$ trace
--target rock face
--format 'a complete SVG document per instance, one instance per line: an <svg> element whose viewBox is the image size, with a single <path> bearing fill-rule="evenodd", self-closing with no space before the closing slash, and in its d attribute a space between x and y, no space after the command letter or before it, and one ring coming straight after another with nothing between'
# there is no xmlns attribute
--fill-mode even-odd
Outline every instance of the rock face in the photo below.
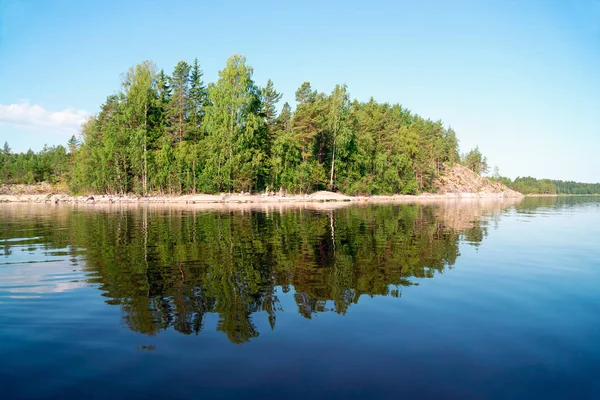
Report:
<svg viewBox="0 0 600 400"><path fill-rule="evenodd" d="M502 197L519 197L523 196L521 193L517 192L498 182L492 182L488 179L478 175L469 169L456 163L453 167L446 169L442 175L435 180L435 185L438 189L438 193L443 194L461 193L462 194L476 194L481 197L488 195L494 196L502 195Z"/></svg>
<svg viewBox="0 0 600 400"><path fill-rule="evenodd" d="M53 194L68 194L68 188L64 185L52 185L48 183L42 182L43 183L29 184L0 184L0 195L30 195Z"/></svg>
<svg viewBox="0 0 600 400"><path fill-rule="evenodd" d="M319 191L310 195L311 200L322 201L348 201L352 200L352 197L338 193L336 193L328 191Z"/></svg>

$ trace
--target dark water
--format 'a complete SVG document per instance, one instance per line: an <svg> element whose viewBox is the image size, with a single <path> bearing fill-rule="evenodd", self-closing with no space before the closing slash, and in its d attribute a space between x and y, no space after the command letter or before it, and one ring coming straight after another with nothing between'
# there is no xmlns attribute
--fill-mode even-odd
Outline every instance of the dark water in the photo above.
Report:
<svg viewBox="0 0 600 400"><path fill-rule="evenodd" d="M513 204L491 202L436 205L391 205L306 208L218 211L196 209L79 207L44 205L0 205L0 398L209 398L213 397L330 398L600 398L600 198L529 198Z"/></svg>

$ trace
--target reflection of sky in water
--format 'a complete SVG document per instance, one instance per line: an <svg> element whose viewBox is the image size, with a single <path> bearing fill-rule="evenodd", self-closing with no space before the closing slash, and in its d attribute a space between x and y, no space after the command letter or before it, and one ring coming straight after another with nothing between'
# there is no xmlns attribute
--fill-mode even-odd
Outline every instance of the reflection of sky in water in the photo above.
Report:
<svg viewBox="0 0 600 400"><path fill-rule="evenodd" d="M40 243L42 237L33 237L29 238L15 238L0 240L0 303L2 298L31 298L40 297L44 294L68 292L80 288L86 287L85 275L81 268L78 252L70 248L49 248L46 244Z"/></svg>

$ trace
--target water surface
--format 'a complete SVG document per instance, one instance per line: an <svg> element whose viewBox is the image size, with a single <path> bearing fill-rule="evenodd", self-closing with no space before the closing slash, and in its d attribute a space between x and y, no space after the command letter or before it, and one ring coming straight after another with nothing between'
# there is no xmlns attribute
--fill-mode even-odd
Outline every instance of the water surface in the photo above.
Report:
<svg viewBox="0 0 600 400"><path fill-rule="evenodd" d="M530 198L513 202L472 201L422 205L341 206L336 204L281 208L277 207L222 209L132 206L0 205L0 386L3 398L84 398L316 397L331 398L598 398L600 386L600 198Z"/></svg>

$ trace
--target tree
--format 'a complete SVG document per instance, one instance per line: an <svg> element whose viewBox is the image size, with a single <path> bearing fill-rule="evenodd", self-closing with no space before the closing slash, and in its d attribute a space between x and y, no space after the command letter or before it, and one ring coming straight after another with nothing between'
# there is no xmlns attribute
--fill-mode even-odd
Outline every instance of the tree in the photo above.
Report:
<svg viewBox="0 0 600 400"><path fill-rule="evenodd" d="M198 59L196 58L191 68L189 79L189 97L190 129L195 141L202 135L203 127L202 127L205 114L205 109L208 99L208 95L207 88L202 80L203 72L199 66Z"/></svg>
<svg viewBox="0 0 600 400"><path fill-rule="evenodd" d="M463 165L470 169L477 174L484 174L488 172L487 158L483 156L479 149L477 145L475 148L463 156L462 161Z"/></svg>
<svg viewBox="0 0 600 400"><path fill-rule="evenodd" d="M414 158L414 162L415 174L419 189L419 191L425 191L431 189L434 179L439 172L439 142L436 133L437 128L432 120L426 120L416 115L409 128L411 132L416 138L418 143Z"/></svg>
<svg viewBox="0 0 600 400"><path fill-rule="evenodd" d="M187 131L186 124L189 111L190 77L190 73L191 67L184 61L179 61L175 67L170 79L170 87L172 93L168 108L168 113L167 113L171 128L175 134L179 134L179 142L182 142L184 137L184 131ZM201 78L197 75L196 79Z"/></svg>
<svg viewBox="0 0 600 400"><path fill-rule="evenodd" d="M67 145L70 153L73 154L77 151L80 145L80 143L78 139L77 139L75 135L72 135L70 139L68 140Z"/></svg>
<svg viewBox="0 0 600 400"><path fill-rule="evenodd" d="M261 108L259 91L252 79L253 69L247 66L245 56L235 55L228 59L225 68L219 72L219 79L217 83L209 86L209 100L210 104L207 108L206 119L206 126L209 133L208 138L209 158L206 162L212 165L204 171L211 177L203 181L213 181L213 190L258 190L263 186L266 175L266 144L267 146L265 123L260 113Z"/></svg>
<svg viewBox="0 0 600 400"><path fill-rule="evenodd" d="M132 165L134 169L134 173L141 174L142 192L145 195L147 191L148 171L147 161L148 141L148 121L149 111L157 99L156 88L157 78L156 67L152 61L144 61L129 70L123 82L125 113L129 121L130 134L133 144L131 151ZM141 148L141 153L137 150Z"/></svg>
<svg viewBox="0 0 600 400"><path fill-rule="evenodd" d="M312 91L311 87L309 82L304 82L296 92L296 100L298 104L291 123L293 131L301 144L302 150L302 158L305 162L312 154L312 145L314 140L321 128L324 111L321 100L321 96L318 97L316 91Z"/></svg>
<svg viewBox="0 0 600 400"><path fill-rule="evenodd" d="M497 181L501 178L499 171L499 169L497 165L495 165L493 171L493 173L492 178Z"/></svg>
<svg viewBox="0 0 600 400"><path fill-rule="evenodd" d="M274 123L275 123L277 115L276 110L276 105L282 97L282 94L277 92L274 87L273 82L269 78L265 87L261 89L261 98L262 108L266 123L267 128L271 128Z"/></svg>
<svg viewBox="0 0 600 400"><path fill-rule="evenodd" d="M2 154L5 155L10 155L11 153L11 149L8 143L9 142L5 142L2 150Z"/></svg>
<svg viewBox="0 0 600 400"><path fill-rule="evenodd" d="M445 149L444 147L445 155L445 159L451 166L456 163L460 161L460 156L458 152L459 142L456 135L455 131L450 127L444 132L444 141Z"/></svg>
<svg viewBox="0 0 600 400"><path fill-rule="evenodd" d="M283 106L281 112L275 121L273 129L276 133L287 132L291 132L291 124L292 114L291 106L286 102Z"/></svg>
<svg viewBox="0 0 600 400"><path fill-rule="evenodd" d="M347 132L348 129L347 124L348 112L350 103L346 85L336 85L329 99L328 121L331 134L332 142L331 149L332 147L331 167L330 174L329 189L333 191L334 185L334 174L335 166L336 148L342 134Z"/></svg>

